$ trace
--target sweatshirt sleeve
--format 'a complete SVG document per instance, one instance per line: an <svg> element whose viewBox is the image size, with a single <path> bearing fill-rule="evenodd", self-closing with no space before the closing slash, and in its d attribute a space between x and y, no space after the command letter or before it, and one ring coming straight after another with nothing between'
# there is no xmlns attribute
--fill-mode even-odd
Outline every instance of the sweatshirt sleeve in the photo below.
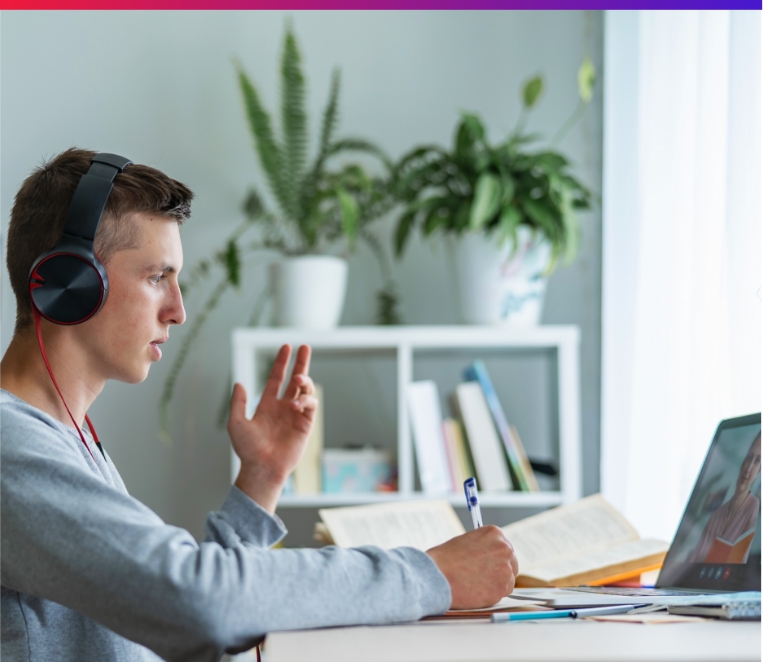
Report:
<svg viewBox="0 0 763 662"><path fill-rule="evenodd" d="M215 542L226 548L244 541L258 547L268 548L278 543L286 535L287 531L282 521L275 515L270 514L235 486L232 486L221 510L210 514L207 519L205 542Z"/></svg>
<svg viewBox="0 0 763 662"><path fill-rule="evenodd" d="M43 421L25 416L23 429L3 410L2 479L2 583L6 588L54 600L147 647L168 660L217 660L226 649L244 649L269 631L325 626L406 621L446 611L451 599L449 584L429 556L415 549L403 548L386 551L377 548L267 549L285 533L282 525L239 491L232 490L222 510L208 518L208 540L199 545L187 531L164 523L156 514L135 499L107 485L90 467L71 441Z"/></svg>

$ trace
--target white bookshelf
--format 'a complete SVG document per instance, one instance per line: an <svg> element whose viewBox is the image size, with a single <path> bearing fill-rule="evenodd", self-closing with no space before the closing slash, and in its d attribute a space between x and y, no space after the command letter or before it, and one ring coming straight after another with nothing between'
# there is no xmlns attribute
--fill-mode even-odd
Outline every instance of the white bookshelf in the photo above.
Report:
<svg viewBox="0 0 763 662"><path fill-rule="evenodd" d="M359 356L366 349L370 354L385 350L394 354L396 362L397 402L397 451L399 491L392 493L283 495L278 507L323 507L387 502L432 497L415 490L414 455L406 398L406 387L413 379L414 356L417 350L478 349L502 350L551 349L557 352L559 480L559 491L486 493L480 495L480 503L486 507L548 507L576 501L582 497L580 420L579 328L571 325L545 325L523 328L465 326L341 327L326 331L313 331L289 328L236 328L232 333L232 373L234 381L242 383L247 391L249 416L253 415L255 394L259 393L258 372L261 353L272 355L284 342L293 345L308 344L315 350L347 351ZM456 506L463 506L463 494L443 495ZM238 473L238 459L232 454L232 477Z"/></svg>

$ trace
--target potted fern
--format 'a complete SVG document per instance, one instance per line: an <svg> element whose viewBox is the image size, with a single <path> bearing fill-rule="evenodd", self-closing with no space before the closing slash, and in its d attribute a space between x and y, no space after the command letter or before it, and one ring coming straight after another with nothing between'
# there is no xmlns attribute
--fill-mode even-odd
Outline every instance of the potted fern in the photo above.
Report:
<svg viewBox="0 0 763 662"><path fill-rule="evenodd" d="M304 328L330 328L337 325L342 312L347 278L346 254L354 249L358 240L366 240L380 261L388 291L392 286L386 258L378 241L368 230L368 224L391 209L395 201L391 194L389 172L392 164L380 149L366 140L354 138L334 139L338 122L339 70L333 72L328 103L324 111L317 152L312 162L307 161L308 133L305 107L305 81L298 48L291 24L287 23L281 62L281 140L275 136L270 117L255 86L241 65L237 65L237 74L258 159L278 208L276 212L266 210L256 189L249 190L244 207L249 219L260 227L264 246L282 253L283 258L270 264L270 287L274 308L274 323L279 326L298 326ZM333 170L328 165L336 156L349 152L363 152L378 161L385 176L371 176L359 163L349 163Z"/></svg>
<svg viewBox="0 0 763 662"><path fill-rule="evenodd" d="M227 290L240 288L242 272L253 256L276 253L279 257L269 265L269 284L252 305L247 325L257 325L268 300L273 302L273 320L276 325L326 329L337 325L341 315L347 283L347 255L363 240L378 260L384 283L378 295L377 321L381 324L399 324L396 290L384 246L368 226L376 219L390 211L396 203L392 188L392 163L378 147L363 138L336 138L339 114L340 70L333 70L328 101L323 112L316 155L308 162L308 120L305 108L306 84L299 49L291 22L287 21L280 62L280 137L274 129L272 119L261 100L259 92L239 62L235 63L237 79L243 98L247 122L253 138L255 151L276 208L269 208L256 188L251 186L242 203L244 220L210 257L202 259L189 270L181 285L185 295L216 273L218 281L192 321L167 379L160 403L163 435L167 435L169 407L177 380L193 343ZM336 166L337 157L351 153L361 153L374 160L378 174L370 174L362 163L346 162Z"/></svg>
<svg viewBox="0 0 763 662"><path fill-rule="evenodd" d="M509 323L530 325L539 323L547 278L560 262L570 263L577 251L579 230L576 211L591 208L593 193L573 175L571 163L556 147L567 132L579 121L592 97L595 74L592 64L586 58L578 72L579 99L575 110L546 148L532 149L539 136L525 133L526 123L543 90L543 80L539 75L527 81L522 88L522 110L515 129L503 141L494 145L489 142L484 124L477 115L463 113L456 129L451 151L435 146L417 147L402 157L395 169L396 193L405 206L397 225L395 241L397 256L402 254L412 231L417 228L426 236L440 234L450 238L462 318L465 322L479 324Z"/></svg>

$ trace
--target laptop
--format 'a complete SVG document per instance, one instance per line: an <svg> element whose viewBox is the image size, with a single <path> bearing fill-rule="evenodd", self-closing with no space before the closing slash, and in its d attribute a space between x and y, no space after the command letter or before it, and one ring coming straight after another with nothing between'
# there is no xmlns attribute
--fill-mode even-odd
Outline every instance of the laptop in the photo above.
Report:
<svg viewBox="0 0 763 662"><path fill-rule="evenodd" d="M761 417L760 413L721 421L718 427L654 588L574 587L565 590L633 598L706 594L761 590Z"/></svg>
<svg viewBox="0 0 763 662"><path fill-rule="evenodd" d="M761 487L761 413L721 421L718 427L654 588L576 587L538 589L516 589L511 596L520 599L544 600L547 606L570 608L672 601L681 597L761 590L761 520L760 509Z"/></svg>

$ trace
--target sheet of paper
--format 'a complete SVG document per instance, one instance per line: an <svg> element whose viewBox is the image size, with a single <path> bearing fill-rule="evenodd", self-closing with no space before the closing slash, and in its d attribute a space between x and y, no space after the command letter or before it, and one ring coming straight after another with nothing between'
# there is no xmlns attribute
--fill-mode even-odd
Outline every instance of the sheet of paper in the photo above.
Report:
<svg viewBox="0 0 763 662"><path fill-rule="evenodd" d="M498 603L489 607L463 610L449 610L449 613L457 614L459 611L474 612L484 612L488 613L496 611L509 610L509 609L543 605L545 601L541 600L529 600L512 598L511 596L502 598Z"/></svg>
<svg viewBox="0 0 763 662"><path fill-rule="evenodd" d="M648 539L646 540L636 540L612 547L596 550L583 555L557 560L537 566L531 570L532 576L551 583L553 580L616 565L655 554L667 552L668 544L662 541ZM524 572L520 561L520 576Z"/></svg>
<svg viewBox="0 0 763 662"><path fill-rule="evenodd" d="M503 527L504 532L512 543L519 562L520 572L527 572L542 564L638 539L638 533L616 510L597 494L570 505L559 507Z"/></svg>
<svg viewBox="0 0 763 662"><path fill-rule="evenodd" d="M320 509L319 513L337 546L344 547L355 547L365 545L373 545L388 549L400 546L414 547L423 551L464 533L465 529L452 506L446 501L423 501L418 501L327 509Z"/></svg>
<svg viewBox="0 0 763 662"><path fill-rule="evenodd" d="M585 617L585 620L605 621L647 624L663 624L693 622L707 620L699 617L676 615L670 615L663 612L649 612L651 613L606 615L589 617Z"/></svg>

